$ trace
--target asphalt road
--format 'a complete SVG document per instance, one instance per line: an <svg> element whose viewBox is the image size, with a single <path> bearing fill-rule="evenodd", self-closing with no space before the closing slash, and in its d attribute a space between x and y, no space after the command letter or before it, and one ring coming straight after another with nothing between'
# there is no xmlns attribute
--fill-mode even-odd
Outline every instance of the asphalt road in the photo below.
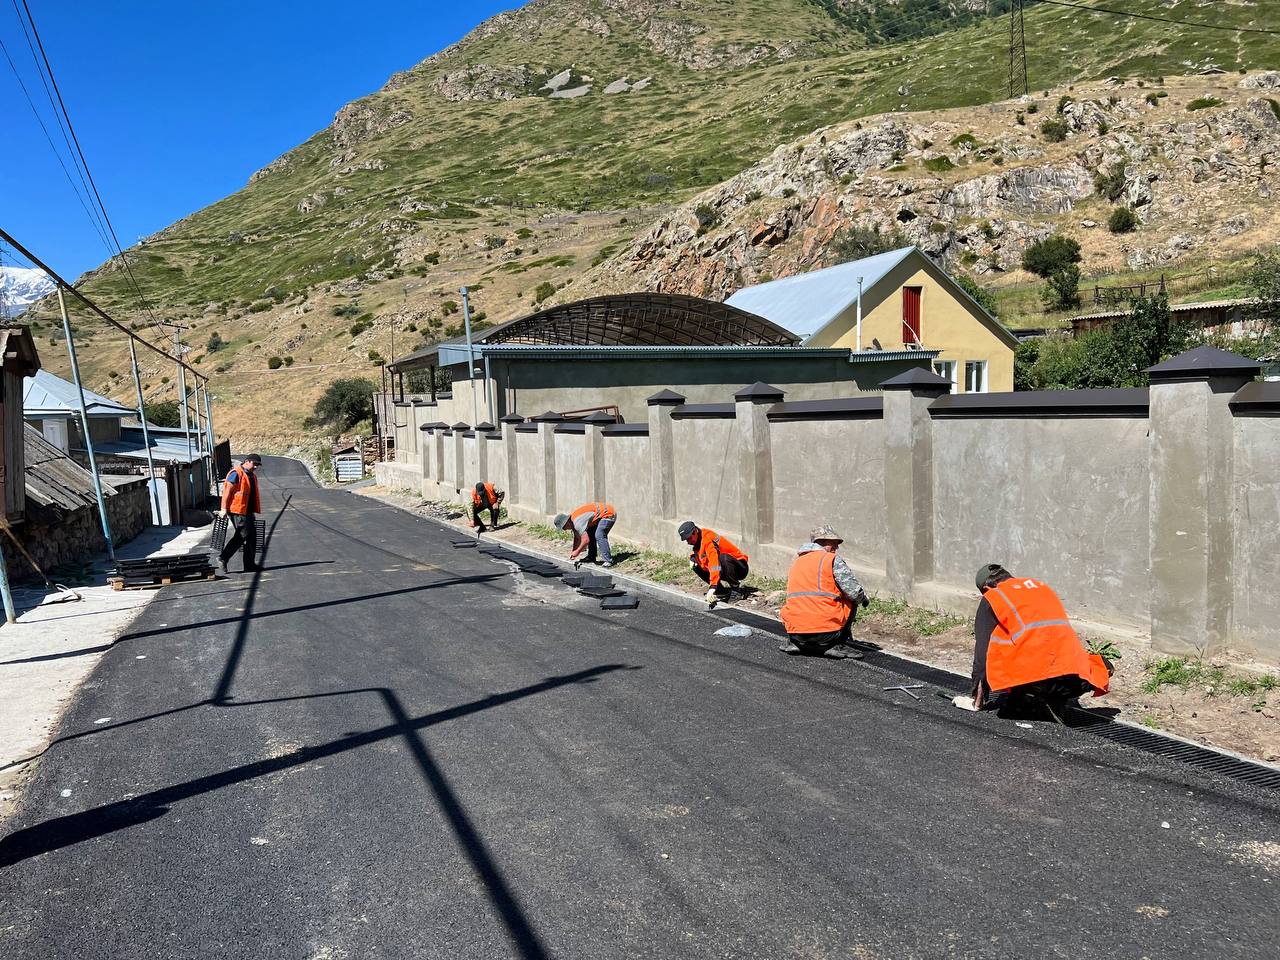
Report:
<svg viewBox="0 0 1280 960"><path fill-rule="evenodd" d="M75 700L0 843L0 957L23 958L592 958L1275 957L1280 934L1280 810L1276 800L1074 731L963 714L939 698L882 691L896 679L861 663L786 659L770 637L714 638L715 617L645 599L637 611L609 613L560 584L525 577L473 550L452 550L446 530L375 501L316 488L294 462L268 459L264 469L270 548L262 574L166 589L101 663Z"/></svg>

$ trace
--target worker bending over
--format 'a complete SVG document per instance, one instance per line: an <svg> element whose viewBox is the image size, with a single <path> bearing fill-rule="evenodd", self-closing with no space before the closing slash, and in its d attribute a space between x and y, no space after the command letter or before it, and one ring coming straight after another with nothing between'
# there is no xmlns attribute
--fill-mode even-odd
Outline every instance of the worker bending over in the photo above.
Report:
<svg viewBox="0 0 1280 960"><path fill-rule="evenodd" d="M788 576L787 599L780 612L790 642L779 647L779 651L792 655L824 656L832 659L861 658L846 646L851 640L851 630L858 606L869 606L869 599L850 567L836 552L843 541L828 524L812 530L810 541L801 546Z"/></svg>
<svg viewBox="0 0 1280 960"><path fill-rule="evenodd" d="M573 544L569 559L574 562L586 550L586 562L597 563L604 567L611 567L613 563L608 535L616 520L616 511L611 503L595 502L582 505L569 514L561 513L554 518L555 529L570 530L573 534Z"/></svg>
<svg viewBox="0 0 1280 960"><path fill-rule="evenodd" d="M481 518L482 511L488 510L490 517L490 525L496 529L499 525L500 505L505 496L505 492L496 489L492 483L486 482L477 482L472 493L471 526L477 528L479 533L485 532L486 528Z"/></svg>
<svg viewBox="0 0 1280 960"><path fill-rule="evenodd" d="M721 599L727 599L749 573L748 556L726 537L708 528L700 528L691 521L684 521L678 529L678 536L691 547L690 565L699 578L710 585L705 598L709 604Z"/></svg>
<svg viewBox="0 0 1280 960"><path fill-rule="evenodd" d="M225 479L221 501L220 516L227 518L234 528L234 534L227 541L220 554L219 561L223 574L227 573L227 563L239 548L243 547L243 568L247 573L256 569L256 541L255 516L262 512L256 470L261 463L259 454L250 454L243 459L238 467L232 468Z"/></svg>
<svg viewBox="0 0 1280 960"><path fill-rule="evenodd" d="M1002 702L1013 709L1039 706L1060 722L1058 711L1069 702L1089 691L1096 697L1107 693L1112 667L1102 656L1089 652L1071 626L1061 600L1051 588L1036 579L1016 579L1001 565L992 563L979 569L975 583L982 595L976 616L972 696L957 696L953 702L962 709L977 710L997 704L993 693L1008 691Z"/></svg>

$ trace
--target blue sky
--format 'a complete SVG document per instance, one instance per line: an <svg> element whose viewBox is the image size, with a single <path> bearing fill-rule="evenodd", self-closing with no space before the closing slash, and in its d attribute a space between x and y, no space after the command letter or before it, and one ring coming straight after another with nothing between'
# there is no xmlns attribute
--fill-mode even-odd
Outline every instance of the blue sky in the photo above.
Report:
<svg viewBox="0 0 1280 960"><path fill-rule="evenodd" d="M27 0L101 195L123 247L240 188L251 173L329 124L340 106L379 88L391 73L409 67L457 39L490 15L519 5L520 0L469 0L451 3L374 0L362 3L286 0L190 2L186 0ZM0 58L0 224L69 279L103 261L108 254L58 165L4 56ZM63 145L12 4L0 2L0 35L57 145Z"/></svg>

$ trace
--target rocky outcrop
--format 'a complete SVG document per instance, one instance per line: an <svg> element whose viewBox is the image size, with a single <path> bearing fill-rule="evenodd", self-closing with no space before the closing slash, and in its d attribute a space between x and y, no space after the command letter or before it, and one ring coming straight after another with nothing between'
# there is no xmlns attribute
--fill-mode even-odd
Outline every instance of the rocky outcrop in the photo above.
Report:
<svg viewBox="0 0 1280 960"><path fill-rule="evenodd" d="M253 173L249 178L249 183L254 183L266 177L285 169L290 165L292 158L291 154L286 154L279 157L264 167Z"/></svg>
<svg viewBox="0 0 1280 960"><path fill-rule="evenodd" d="M1280 215L1267 204L1265 217L1238 209L1243 204L1255 205L1280 187L1280 120L1268 99L1238 94L1218 108L1192 112L1171 98L1152 104L1142 88L1118 94L1103 84L1063 101L1060 114L1070 131L1065 143L1047 144L1035 126L1016 122L1022 102L994 105L984 116L959 110L927 114L895 114L829 128L779 148L760 163L663 216L626 249L563 291L560 300L626 289L672 290L721 300L742 285L826 265L832 240L855 225L897 235L949 267L979 273L1017 269L1026 246L1055 232L1098 223L1097 219L1069 217L1081 203L1094 203L1104 216L1112 204L1134 208L1141 224L1138 232L1111 241L1110 254L1135 269L1169 264L1207 244L1280 227ZM1110 233L1095 230L1091 235L1105 245ZM1228 99L1230 89L1223 84L1216 95ZM710 210L714 226L700 228Z"/></svg>
<svg viewBox="0 0 1280 960"><path fill-rule="evenodd" d="M471 101L498 101L511 100L529 93L531 75L528 65L508 66L479 63L439 76L431 87L437 95L454 102Z"/></svg>
<svg viewBox="0 0 1280 960"><path fill-rule="evenodd" d="M414 118L408 110L396 107L383 100L370 98L348 104L338 111L329 131L335 146L344 150L373 139L397 127L410 122Z"/></svg>

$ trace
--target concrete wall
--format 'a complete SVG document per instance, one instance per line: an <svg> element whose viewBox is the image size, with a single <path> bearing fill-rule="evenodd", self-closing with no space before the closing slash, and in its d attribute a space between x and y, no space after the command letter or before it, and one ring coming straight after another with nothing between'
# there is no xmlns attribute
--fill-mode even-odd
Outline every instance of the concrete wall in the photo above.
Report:
<svg viewBox="0 0 1280 960"><path fill-rule="evenodd" d="M1280 396L1280 385L1246 384L1247 377L1192 373L1145 390L948 396L944 386L917 376L886 385L883 398L797 404L774 390L745 391L722 410L696 410L674 398L655 397L644 424L618 428L588 422L583 433L556 432L554 421L527 433L504 423L504 440L488 443L488 478L503 485L510 456L517 458L517 489L509 492L508 508L516 518L543 522L602 493L619 510L618 539L677 553L674 528L686 518L723 531L748 550L756 573L782 577L813 524L829 521L845 537L845 554L872 590L969 615L978 601L972 578L979 565L999 561L1015 573L1044 579L1060 591L1074 620L1116 636L1149 631L1156 651L1202 655L1231 647L1280 664ZM433 429L423 432L427 465L378 464L379 478L398 485L408 477L429 498L457 499L478 477L452 481L453 435L445 436L444 484L435 482Z"/></svg>
<svg viewBox="0 0 1280 960"><path fill-rule="evenodd" d="M925 348L942 350L938 359L956 361L959 372L957 392L965 391L964 361L986 361L988 365L988 390L993 391L1012 391L1014 345L992 328L989 321L975 305L954 294L939 272L922 257L909 257L877 285L873 296L863 296L862 346L869 349L873 339L878 339L886 350L902 349L903 286L921 287L921 339ZM856 348L856 303L843 312L813 339L811 345Z"/></svg>

